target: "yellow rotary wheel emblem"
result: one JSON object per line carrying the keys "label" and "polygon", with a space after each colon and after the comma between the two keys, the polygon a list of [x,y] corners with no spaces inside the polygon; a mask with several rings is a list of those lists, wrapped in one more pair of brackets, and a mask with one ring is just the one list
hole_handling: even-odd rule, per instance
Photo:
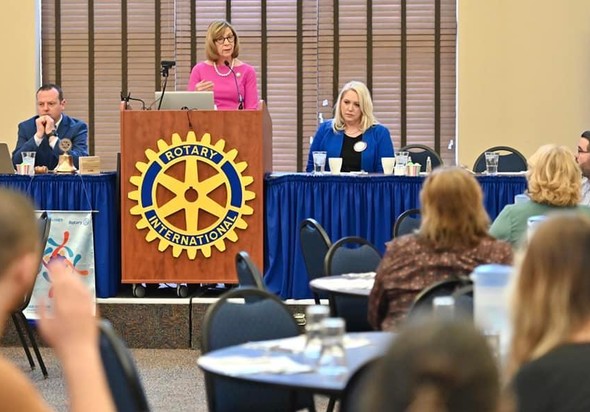
{"label": "yellow rotary wheel emblem", "polygon": [[[157,142],[159,153],[147,148],[145,152],[148,162],[137,162],[135,166],[141,175],[131,177],[130,182],[138,189],[128,193],[128,197],[138,203],[130,209],[130,213],[141,217],[136,226],[139,230],[148,229],[145,239],[149,242],[159,239],[158,251],[162,252],[172,245],[172,255],[177,258],[185,249],[190,260],[195,260],[198,250],[207,258],[211,256],[211,245],[221,252],[225,251],[225,239],[235,242],[239,239],[234,229],[246,229],[248,225],[241,216],[253,214],[253,209],[245,203],[255,198],[255,193],[245,189],[255,180],[250,176],[241,175],[248,166],[246,162],[235,162],[238,153],[236,148],[224,153],[225,141],[220,140],[212,146],[210,134],[204,134],[199,142],[192,131],[188,133],[185,141],[176,133],[172,135],[172,142],[169,146],[162,138]],[[200,166],[213,168],[214,172],[212,176],[199,178]],[[225,199],[220,201],[211,194],[218,189],[225,189]],[[185,171],[179,177],[170,172],[183,162]],[[207,215],[209,223],[202,224],[202,218]],[[169,196],[160,196],[163,187]],[[178,214],[184,215],[179,222]]]}

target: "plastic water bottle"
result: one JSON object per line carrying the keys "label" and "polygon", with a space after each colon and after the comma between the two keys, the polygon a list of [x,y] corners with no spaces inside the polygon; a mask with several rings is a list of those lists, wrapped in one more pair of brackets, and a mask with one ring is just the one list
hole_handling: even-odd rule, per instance
{"label": "plastic water bottle", "polygon": [[428,174],[431,173],[432,169],[432,164],[430,156],[428,156],[426,162],[426,168],[425,172]]}
{"label": "plastic water bottle", "polygon": [[508,305],[506,292],[510,277],[513,270],[511,266],[496,264],[489,264],[476,267],[471,277],[474,282],[474,318],[476,325],[478,325],[491,343],[494,343],[494,348],[501,361],[506,353],[511,333],[508,312]]}

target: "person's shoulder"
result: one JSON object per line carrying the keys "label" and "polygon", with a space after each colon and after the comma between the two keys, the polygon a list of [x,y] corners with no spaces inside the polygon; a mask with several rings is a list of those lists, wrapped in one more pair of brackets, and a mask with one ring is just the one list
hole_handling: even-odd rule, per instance
{"label": "person's shoulder", "polygon": [[72,117],[68,116],[64,112],[62,121],[69,125],[71,127],[87,127],[87,125],[85,121]]}
{"label": "person's shoulder", "polygon": [[35,121],[39,116],[37,115],[35,115],[19,123],[18,127],[23,127],[33,125],[36,129]]}
{"label": "person's shoulder", "polygon": [[412,233],[413,234],[408,234],[396,237],[391,240],[388,244],[388,249],[390,246],[392,250],[398,250],[402,248],[420,248],[424,247],[424,242],[422,242],[418,234]]}
{"label": "person's shoulder", "polygon": [[333,123],[333,119],[328,119],[318,125],[318,131],[324,132],[324,133],[328,131],[332,132],[333,130],[333,126],[332,128]]}
{"label": "person's shoulder", "polygon": [[508,242],[489,236],[491,237],[486,237],[482,239],[478,246],[481,249],[485,251],[499,251],[504,252],[511,255],[512,253],[512,246]]}

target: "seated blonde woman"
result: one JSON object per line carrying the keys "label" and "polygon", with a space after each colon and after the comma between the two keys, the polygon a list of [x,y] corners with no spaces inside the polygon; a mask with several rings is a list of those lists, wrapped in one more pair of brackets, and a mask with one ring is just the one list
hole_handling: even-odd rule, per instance
{"label": "seated blonde woman", "polygon": [[575,212],[557,214],[539,225],[529,242],[520,266],[514,279],[512,302],[512,316],[513,332],[508,360],[507,374],[515,391],[519,412],[536,411],[590,411],[590,277],[587,272],[590,267],[590,218]]}
{"label": "seated blonde woman", "polygon": [[573,209],[590,215],[590,206],[577,206],[581,198],[581,183],[582,175],[573,153],[565,146],[559,146],[551,144],[542,146],[534,153],[528,161],[527,179],[528,183],[528,195],[532,201],[505,206],[493,223],[490,229],[490,234],[496,238],[504,240],[516,247],[526,235],[528,218],[533,216],[544,215],[555,211]]}
{"label": "seated blonde woman", "polygon": [[483,196],[481,188],[476,180],[468,171],[455,167],[442,167],[437,169],[426,179],[420,195],[422,219],[420,228],[417,233],[399,237],[388,243],[386,252],[377,270],[374,286],[369,296],[369,322],[376,329],[386,330],[397,326],[403,319],[417,294],[423,289],[434,282],[469,275],[476,266],[489,263],[512,264],[512,251],[509,244],[494,239],[488,234],[489,218],[483,206]]}

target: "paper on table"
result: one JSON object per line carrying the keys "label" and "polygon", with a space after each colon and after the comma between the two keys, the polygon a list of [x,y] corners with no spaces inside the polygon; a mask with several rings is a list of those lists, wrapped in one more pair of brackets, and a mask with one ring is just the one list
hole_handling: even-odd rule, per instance
{"label": "paper on table", "polygon": [[[256,349],[261,349],[273,351],[296,353],[303,351],[305,345],[306,339],[305,335],[300,335],[296,337],[281,339],[257,342],[251,342],[245,345],[247,348]],[[344,338],[344,346],[349,349],[365,346],[370,344],[370,342],[367,338],[346,336]]]}
{"label": "paper on table", "polygon": [[353,279],[374,279],[376,275],[376,272],[368,272],[364,273],[347,273],[342,275],[342,277]]}
{"label": "paper on table", "polygon": [[314,286],[323,286],[328,287],[340,290],[364,289],[371,290],[374,284],[374,278],[359,278],[361,279],[356,278],[352,279],[348,278],[339,278],[335,279],[325,278],[318,278],[313,281]]}
{"label": "paper on table", "polygon": [[311,366],[298,363],[285,356],[276,356],[272,357],[268,356],[255,357],[241,356],[229,356],[225,357],[203,357],[199,359],[199,363],[207,369],[222,371],[228,375],[239,375],[263,373],[292,374],[310,372],[314,369]]}

